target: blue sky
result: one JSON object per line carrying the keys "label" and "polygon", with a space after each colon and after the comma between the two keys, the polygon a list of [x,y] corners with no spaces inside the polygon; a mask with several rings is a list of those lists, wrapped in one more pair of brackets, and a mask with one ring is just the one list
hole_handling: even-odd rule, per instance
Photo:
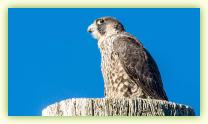
{"label": "blue sky", "polygon": [[8,50],[9,54],[8,101],[8,115],[14,116],[19,115],[41,115],[42,109],[48,105],[64,99],[71,98],[88,97],[95,98],[104,96],[104,84],[100,68],[100,53],[96,42],[86,30],[93,20],[99,17],[106,16],[114,16],[122,22],[126,30],[138,38],[149,51],[158,64],[165,89],[170,101],[185,104],[192,106],[198,116],[200,111],[200,9],[22,9],[10,8],[8,13],[9,21],[9,37]]}

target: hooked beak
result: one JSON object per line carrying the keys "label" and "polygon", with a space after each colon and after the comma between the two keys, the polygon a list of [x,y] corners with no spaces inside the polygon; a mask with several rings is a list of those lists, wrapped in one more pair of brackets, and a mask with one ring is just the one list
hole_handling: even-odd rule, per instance
{"label": "hooked beak", "polygon": [[87,31],[90,33],[92,33],[94,30],[94,25],[92,24],[88,27]]}

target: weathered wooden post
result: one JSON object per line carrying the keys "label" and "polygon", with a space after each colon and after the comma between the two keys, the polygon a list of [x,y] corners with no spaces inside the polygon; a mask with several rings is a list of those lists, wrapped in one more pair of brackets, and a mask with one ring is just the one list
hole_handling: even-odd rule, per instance
{"label": "weathered wooden post", "polygon": [[139,98],[131,99],[123,98],[119,99],[101,98],[73,98],[71,99],[63,100],[63,101],[50,105],[43,110],[42,112],[42,116],[194,116],[194,110],[188,106],[171,102],[163,101],[164,100],[144,99]]}

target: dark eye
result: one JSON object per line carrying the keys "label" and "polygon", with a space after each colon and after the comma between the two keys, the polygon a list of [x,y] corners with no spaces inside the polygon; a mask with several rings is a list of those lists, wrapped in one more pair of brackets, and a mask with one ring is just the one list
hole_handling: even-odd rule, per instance
{"label": "dark eye", "polygon": [[102,19],[98,19],[97,22],[98,25],[100,25],[105,21]]}

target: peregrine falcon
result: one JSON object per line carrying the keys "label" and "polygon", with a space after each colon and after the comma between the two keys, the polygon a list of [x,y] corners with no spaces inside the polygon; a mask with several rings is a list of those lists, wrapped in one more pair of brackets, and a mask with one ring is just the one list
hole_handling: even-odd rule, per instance
{"label": "peregrine falcon", "polygon": [[98,40],[98,46],[100,50],[101,54],[101,68],[104,80],[105,93],[105,97],[110,98],[136,98],[134,97],[166,100],[168,101],[168,98],[163,87],[163,86],[159,70],[154,60],[150,54],[144,47],[140,41],[130,34],[125,31],[124,27],[118,20],[113,17],[103,17],[95,20],[88,28],[88,32],[90,32],[94,38]]}

